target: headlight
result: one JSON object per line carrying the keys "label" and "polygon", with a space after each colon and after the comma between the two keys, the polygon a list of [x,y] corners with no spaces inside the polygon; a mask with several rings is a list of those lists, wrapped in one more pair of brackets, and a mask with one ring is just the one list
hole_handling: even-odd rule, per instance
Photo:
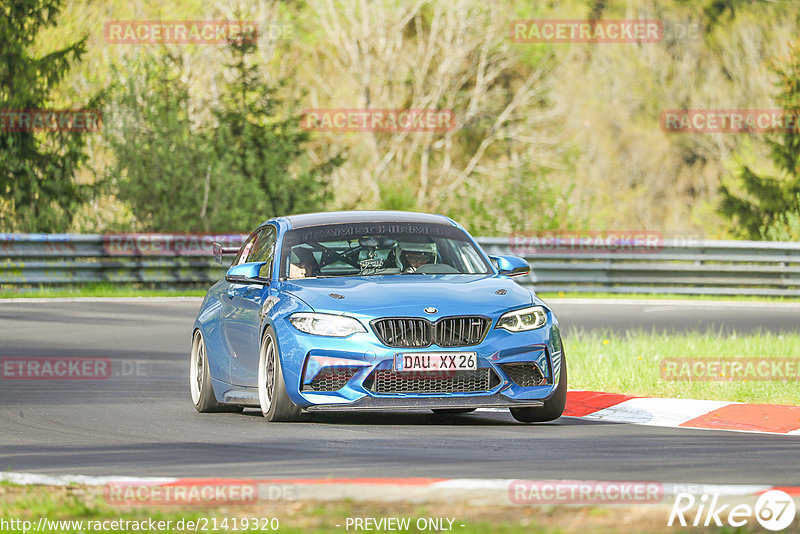
{"label": "headlight", "polygon": [[505,313],[499,318],[496,328],[502,328],[512,332],[517,332],[537,329],[543,327],[547,322],[547,314],[545,310],[542,306],[535,306]]}
{"label": "headlight", "polygon": [[292,325],[299,330],[306,333],[315,335],[335,337],[345,337],[355,333],[366,332],[364,326],[355,318],[338,315],[315,313],[295,313],[289,319]]}

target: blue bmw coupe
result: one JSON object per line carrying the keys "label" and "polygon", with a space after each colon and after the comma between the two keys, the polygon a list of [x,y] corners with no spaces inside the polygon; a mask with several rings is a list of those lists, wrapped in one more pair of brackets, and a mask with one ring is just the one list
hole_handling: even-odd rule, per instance
{"label": "blue bmw coupe", "polygon": [[511,277],[530,273],[526,260],[510,256],[488,256],[460,224],[444,216],[406,212],[370,211],[307,214],[273,218],[260,225],[244,242],[235,257],[223,280],[209,289],[194,324],[191,349],[190,386],[192,401],[199,412],[240,411],[245,407],[259,408],[269,421],[293,421],[305,413],[325,411],[428,410],[447,413],[466,413],[482,407],[507,407],[519,422],[543,422],[560,418],[566,401],[567,371],[557,320],[551,309],[531,291],[517,284]]}

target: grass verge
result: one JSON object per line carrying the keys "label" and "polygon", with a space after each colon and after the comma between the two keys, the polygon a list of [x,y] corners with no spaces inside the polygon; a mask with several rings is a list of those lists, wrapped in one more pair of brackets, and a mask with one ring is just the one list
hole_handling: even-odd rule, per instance
{"label": "grass verge", "polygon": [[[408,502],[380,502],[276,500],[242,504],[208,505],[189,507],[154,505],[147,507],[131,507],[111,506],[104,501],[102,488],[81,486],[53,487],[0,484],[0,521],[7,521],[2,527],[3,532],[26,532],[8,521],[29,521],[27,532],[36,531],[40,518],[46,518],[48,528],[42,528],[39,533],[118,532],[158,532],[173,533],[215,531],[229,532],[240,531],[273,531],[259,527],[275,523],[269,520],[277,519],[280,533],[319,533],[364,531],[351,526],[346,528],[348,518],[409,518],[410,528],[401,532],[432,532],[448,530],[461,534],[482,534],[488,532],[507,534],[548,534],[572,532],[624,532],[629,533],[676,532],[675,528],[666,526],[670,511],[659,505],[572,506],[534,505],[501,506],[469,502],[412,503]],[[110,522],[116,520],[143,522],[160,522],[168,528],[136,528],[129,524],[124,528],[112,529]],[[452,527],[441,529],[419,529],[416,522],[421,518],[443,519],[443,525]],[[258,518],[259,529],[243,528],[245,519],[251,522]]]}
{"label": "grass verge", "polygon": [[[730,372],[725,376],[724,368],[710,380],[693,374],[693,380],[670,380],[663,378],[661,370],[663,361],[669,359],[701,358],[711,360],[764,359],[771,366],[772,360],[795,359],[800,364],[800,333],[781,333],[759,332],[743,335],[734,333],[730,334],[689,332],[683,333],[666,333],[633,331],[622,334],[592,330],[575,332],[565,337],[564,343],[569,365],[570,388],[591,390],[647,396],[797,405],[799,401],[800,382],[796,365],[793,379],[750,380],[741,378],[732,379]],[[700,369],[710,368],[702,365]]]}
{"label": "grass verge", "polygon": [[144,284],[131,284],[123,285],[104,283],[92,283],[79,285],[59,287],[41,286],[18,288],[6,286],[0,288],[0,299],[15,298],[65,298],[88,297],[160,297],[183,296],[204,296],[210,284],[199,287],[160,288]]}
{"label": "grass verge", "polygon": [[[158,287],[153,284],[130,284],[88,283],[56,287],[43,285],[22,287],[8,285],[0,286],[0,298],[38,298],[91,297],[130,297],[204,296],[211,283],[169,288]],[[789,297],[745,296],[684,295],[678,294],[622,294],[602,292],[596,293],[568,292],[544,292],[537,294],[543,299],[576,298],[602,299],[657,300],[741,301],[748,302],[800,302],[798,298]]]}

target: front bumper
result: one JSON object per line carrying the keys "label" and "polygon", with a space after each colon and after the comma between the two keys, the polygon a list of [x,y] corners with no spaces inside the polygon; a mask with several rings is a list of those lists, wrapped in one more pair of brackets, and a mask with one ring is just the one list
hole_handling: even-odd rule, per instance
{"label": "front bumper", "polygon": [[[385,347],[372,333],[355,334],[346,338],[327,338],[300,333],[291,327],[278,329],[278,344],[284,366],[284,376],[288,394],[293,403],[308,411],[402,410],[452,408],[503,407],[537,407],[554,394],[558,382],[562,354],[560,337],[557,325],[550,323],[544,327],[531,332],[511,333],[504,330],[492,330],[481,343],[475,346],[443,349],[434,346],[424,349],[400,349]],[[417,391],[404,391],[400,388],[378,389],[375,379],[377,372],[391,373],[396,355],[404,353],[456,352],[476,352],[478,371],[487,371],[491,378],[487,385],[474,390],[453,390],[452,384],[445,384],[447,376],[443,376],[442,392],[429,385]],[[508,371],[516,363],[538,368],[543,380],[537,385],[520,385]],[[335,391],[320,391],[312,382],[324,372],[338,369],[347,372],[341,376],[333,375]]]}

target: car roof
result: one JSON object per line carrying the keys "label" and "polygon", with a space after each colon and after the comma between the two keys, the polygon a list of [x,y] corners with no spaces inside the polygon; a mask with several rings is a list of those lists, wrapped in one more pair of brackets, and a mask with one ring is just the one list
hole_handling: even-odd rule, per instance
{"label": "car roof", "polygon": [[339,211],[335,212],[325,212],[293,215],[284,217],[290,223],[292,228],[298,228],[322,225],[371,222],[380,223],[434,223],[455,225],[454,221],[447,217],[441,215],[402,211]]}

